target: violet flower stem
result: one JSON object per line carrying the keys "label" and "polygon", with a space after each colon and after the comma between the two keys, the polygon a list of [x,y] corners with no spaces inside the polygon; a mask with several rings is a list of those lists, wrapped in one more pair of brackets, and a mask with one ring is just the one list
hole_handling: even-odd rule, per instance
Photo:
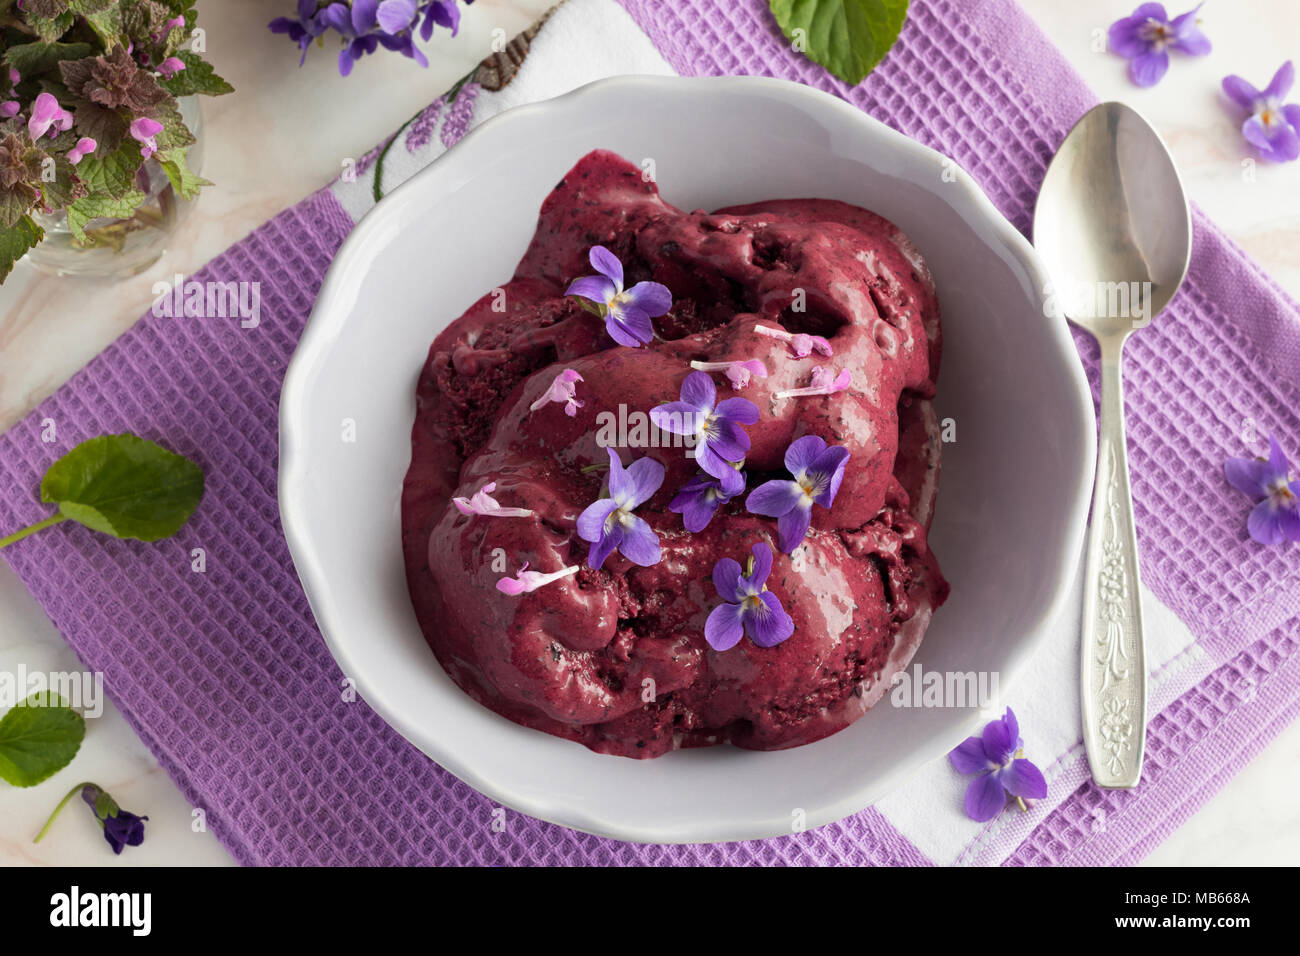
{"label": "violet flower stem", "polygon": [[39,832],[32,842],[37,844],[47,833],[57,817],[72,798],[78,795],[88,786],[98,786],[90,782],[82,782],[73,787],[62,799],[52,812]]}
{"label": "violet flower stem", "polygon": [[0,539],[0,550],[38,531],[67,520],[67,516],[63,514],[57,514],[51,517],[35,523],[14,533]]}

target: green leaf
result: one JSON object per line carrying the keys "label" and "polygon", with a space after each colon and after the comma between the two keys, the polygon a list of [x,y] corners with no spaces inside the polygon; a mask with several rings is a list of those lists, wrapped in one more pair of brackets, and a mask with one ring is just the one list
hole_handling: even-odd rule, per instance
{"label": "green leaf", "polygon": [[52,155],[55,177],[51,180],[41,180],[43,206],[50,209],[61,209],[73,202],[78,191],[78,182],[74,168],[65,155],[56,154]]}
{"label": "green leaf", "polygon": [[769,0],[770,7],[783,32],[799,50],[847,83],[857,85],[880,62],[896,41],[906,19],[909,0]]}
{"label": "green leaf", "polygon": [[98,218],[119,219],[129,219],[145,198],[144,192],[134,190],[119,198],[90,195],[77,200],[67,207],[66,211],[68,228],[78,242],[87,242],[85,230],[88,223]]}
{"label": "green leaf", "polygon": [[0,190],[0,228],[7,229],[15,228],[29,211],[40,194],[35,188],[26,183],[20,183],[10,190]]}
{"label": "green leaf", "polygon": [[34,694],[0,718],[0,778],[17,787],[29,787],[40,783],[69,764],[77,753],[85,736],[85,719],[69,707],[57,694],[47,691]]}
{"label": "green leaf", "polygon": [[123,21],[121,9],[118,4],[113,4],[102,11],[84,16],[85,20],[98,37],[106,50],[114,44],[122,33]]}
{"label": "green leaf", "polygon": [[51,43],[57,40],[72,27],[76,16],[69,11],[52,18],[41,17],[28,13],[27,18],[28,24],[36,33],[41,40]]}
{"label": "green leaf", "polygon": [[131,434],[100,436],[79,444],[50,467],[41,484],[41,501],[58,504],[60,513],[92,529],[117,537],[153,541],[172,536],[183,526],[198,505],[204,490],[204,474],[196,464],[147,440]]}
{"label": "green leaf", "polygon": [[91,54],[90,44],[80,42],[66,43],[51,43],[36,41],[10,47],[5,54],[5,61],[25,77],[37,76],[50,70],[60,61],[80,59]]}
{"label": "green leaf", "polygon": [[45,231],[28,216],[22,216],[14,227],[0,230],[0,284],[7,277],[16,262],[43,239]]}
{"label": "green leaf", "polygon": [[186,126],[175,98],[169,97],[147,113],[149,117],[163,124],[163,130],[156,135],[155,140],[159,151],[168,151],[188,146],[196,142],[196,138]]}
{"label": "green leaf", "polygon": [[182,50],[174,55],[186,63],[186,68],[170,77],[159,82],[162,87],[177,97],[189,95],[223,95],[233,92],[234,88],[225,80],[216,74],[212,66],[195,53]]}
{"label": "green leaf", "polygon": [[111,6],[116,6],[115,0],[70,0],[68,7],[71,12],[85,16],[93,15],[100,13]]}
{"label": "green leaf", "polygon": [[[65,107],[73,111],[75,130],[79,136],[87,136],[97,141],[99,151],[113,151],[121,147],[126,140],[130,121],[129,114],[124,110],[111,109],[76,96]],[[138,143],[134,151],[133,160],[138,167],[140,160],[140,151]]]}
{"label": "green leaf", "polygon": [[91,197],[104,196],[112,198],[123,198],[135,189],[135,174],[142,162],[139,145],[135,140],[124,141],[117,149],[103,154],[102,149],[84,157],[77,168],[77,175],[86,185]]}
{"label": "green leaf", "polygon": [[212,185],[211,182],[193,173],[188,167],[186,161],[187,147],[157,153],[155,158],[167,176],[175,191],[185,199],[194,199],[199,193],[202,186]]}

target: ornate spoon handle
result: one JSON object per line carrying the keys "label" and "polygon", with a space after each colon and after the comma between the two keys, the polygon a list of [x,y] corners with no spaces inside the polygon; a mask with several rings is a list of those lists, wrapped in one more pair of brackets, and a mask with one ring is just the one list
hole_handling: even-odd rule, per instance
{"label": "ornate spoon handle", "polygon": [[1100,425],[1096,479],[1085,571],[1081,652],[1083,736],[1094,780],[1104,788],[1134,788],[1139,782],[1143,763],[1146,720],[1146,673],[1137,548],[1127,459],[1121,367],[1123,338],[1101,341],[1102,369]]}

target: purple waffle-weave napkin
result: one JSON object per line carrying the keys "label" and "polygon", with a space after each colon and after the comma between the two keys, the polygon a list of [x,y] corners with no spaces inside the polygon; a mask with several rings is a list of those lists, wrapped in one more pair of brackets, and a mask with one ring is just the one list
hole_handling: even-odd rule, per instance
{"label": "purple waffle-weave napkin", "polygon": [[[0,441],[0,527],[18,527],[45,515],[33,492],[49,463],[77,441],[102,432],[133,430],[197,459],[208,473],[208,493],[194,520],[175,538],[152,544],[115,541],[69,525],[28,539],[3,553],[90,669],[104,672],[106,690],[237,860],[265,864],[506,863],[929,863],[900,821],[875,808],[814,831],[764,841],[702,846],[642,846],[600,839],[518,816],[494,833],[490,802],[428,761],[363,704],[340,699],[340,674],[317,631],[280,532],[276,499],[277,407],[281,380],[330,259],[360,211],[355,182],[324,190],[263,226],[192,278],[262,283],[262,318],[256,336],[218,322],[146,317]],[[1242,453],[1242,422],[1253,421],[1291,449],[1300,448],[1300,390],[1282,373],[1300,360],[1300,317],[1295,306],[1237,248],[1200,215],[1190,279],[1161,320],[1133,341],[1127,356],[1133,483],[1145,584],[1191,633],[1203,666],[1150,724],[1145,780],[1135,792],[1101,792],[1085,781],[1034,821],[992,835],[961,858],[975,861],[1099,863],[1138,860],[1295,716],[1300,702],[1300,566],[1245,539],[1243,502],[1221,481],[1222,460]],[[915,0],[900,43],[862,86],[850,90],[789,49],[760,0],[620,0],[672,67],[683,74],[763,73],[793,79],[836,92],[875,117],[958,160],[1016,226],[1025,229],[1051,151],[1095,98],[1011,0]],[[518,87],[494,91],[500,70],[431,105],[390,147],[409,166],[449,145]],[[613,0],[583,0],[560,11],[575,31],[574,13]],[[209,555],[205,574],[192,573],[189,552],[199,546]],[[57,446],[39,439],[44,418],[59,422]],[[374,174],[373,156],[359,166],[364,186]],[[388,163],[384,187],[396,186],[398,163]]]}

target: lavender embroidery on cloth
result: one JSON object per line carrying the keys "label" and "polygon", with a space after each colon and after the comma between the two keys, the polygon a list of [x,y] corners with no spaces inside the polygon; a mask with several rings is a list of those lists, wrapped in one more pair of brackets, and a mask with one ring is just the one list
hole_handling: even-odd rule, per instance
{"label": "lavender embroidery on cloth", "polygon": [[441,142],[445,148],[450,148],[462,138],[469,129],[475,101],[478,95],[480,87],[477,83],[468,82],[456,93],[441,131]]}
{"label": "lavender embroidery on cloth", "polygon": [[433,134],[445,104],[445,97],[439,97],[421,112],[413,122],[407,135],[405,142],[408,152],[415,153],[427,146],[432,140]]}

